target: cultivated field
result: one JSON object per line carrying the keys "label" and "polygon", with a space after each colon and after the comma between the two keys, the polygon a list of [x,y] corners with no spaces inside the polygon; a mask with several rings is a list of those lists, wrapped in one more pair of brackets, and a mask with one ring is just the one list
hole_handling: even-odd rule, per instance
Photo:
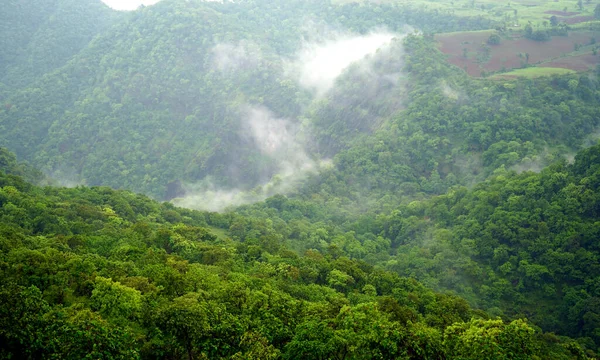
{"label": "cultivated field", "polygon": [[600,40],[600,31],[571,31],[568,36],[553,36],[551,40],[543,42],[531,40],[521,37],[503,37],[499,45],[488,45],[487,40],[494,31],[483,31],[479,32],[467,32],[440,34],[435,37],[440,42],[440,50],[447,55],[449,62],[465,70],[469,75],[477,77],[487,73],[502,71],[523,67],[527,65],[539,64],[543,66],[576,70],[587,70],[600,62],[600,56],[591,54],[596,47],[595,40]]}
{"label": "cultivated field", "polygon": [[557,67],[576,70],[577,71],[586,71],[595,68],[600,62],[600,58],[598,55],[588,54],[581,54],[583,55],[578,55],[566,57],[546,62],[539,65],[541,67]]}
{"label": "cultivated field", "polygon": [[530,22],[534,25],[542,25],[549,20],[552,15],[556,16],[559,21],[573,24],[591,20],[598,0],[583,0],[581,9],[577,0],[460,0],[333,0],[334,3],[358,3],[370,1],[380,3],[399,3],[419,8],[427,8],[450,12],[458,16],[480,16],[491,19],[516,29],[521,29]]}

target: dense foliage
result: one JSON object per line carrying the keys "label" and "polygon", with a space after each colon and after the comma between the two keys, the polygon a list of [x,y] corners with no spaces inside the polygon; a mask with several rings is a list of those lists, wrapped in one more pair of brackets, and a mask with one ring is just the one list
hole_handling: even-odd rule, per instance
{"label": "dense foliage", "polygon": [[[311,100],[310,95],[288,76],[284,61],[301,48],[302,38],[319,38],[321,32],[343,30],[362,34],[381,27],[402,32],[407,23],[423,29],[478,29],[490,27],[490,22],[484,19],[457,18],[452,15],[391,5],[362,4],[333,5],[326,1],[247,1],[228,3],[173,0],[136,11],[97,37],[62,68],[5,99],[0,114],[0,141],[18,155],[55,177],[66,181],[133,189],[161,198],[167,197],[166,185],[175,181],[198,181],[210,175],[222,186],[240,186],[250,188],[269,178],[279,170],[255,149],[244,133],[241,119],[245,105],[265,105],[278,116],[298,118]],[[330,100],[338,105],[315,108],[317,128],[322,116],[338,112],[343,103],[345,117],[365,111],[362,98],[353,97],[341,104],[342,97],[335,96]],[[239,70],[214,66],[217,46],[227,46],[248,56]],[[31,63],[37,70],[47,69],[34,63],[47,58],[32,39],[32,50],[25,54],[33,61],[21,60],[21,67]],[[369,113],[380,113],[380,103],[372,105]],[[371,120],[373,116],[357,116],[355,122]],[[324,122],[323,127],[331,130],[341,128]],[[19,79],[27,78],[17,69]],[[86,32],[68,31],[79,35]],[[327,145],[323,152],[332,151]]]}
{"label": "dense foliage", "polygon": [[596,349],[600,341],[598,337],[598,282],[600,249],[597,244],[598,229],[598,186],[600,149],[598,145],[578,153],[572,166],[561,160],[538,173],[508,171],[502,166],[487,180],[470,189],[455,185],[445,194],[429,199],[405,202],[402,206],[382,205],[383,212],[358,215],[339,210],[339,202],[322,203],[316,198],[304,200],[276,196],[263,203],[238,209],[229,223],[231,235],[240,240],[256,238],[255,227],[261,224],[283,235],[280,239],[298,251],[312,249],[366,261],[400,274],[416,278],[431,288],[455,292],[469,300],[471,304],[506,318],[527,317],[546,330],[583,338],[590,349]]}
{"label": "dense foliage", "polygon": [[471,309],[466,301],[452,295],[432,292],[416,281],[374,268],[363,262],[334,254],[310,250],[300,256],[284,247],[277,239],[278,234],[263,234],[260,227],[254,228],[257,238],[240,242],[216,234],[222,230],[206,228],[208,222],[225,224],[230,216],[179,209],[167,203],[160,204],[143,196],[102,187],[65,189],[33,186],[16,176],[0,173],[0,358],[133,359],[202,358],[285,359],[385,359],[396,358],[411,359],[480,358],[478,354],[497,359],[524,359],[533,358],[586,359],[582,346],[571,340],[540,332],[538,328],[523,320],[503,321]]}
{"label": "dense foliage", "polygon": [[[405,68],[411,76],[407,88],[406,109],[396,114],[374,134],[354,143],[351,148],[338,154],[334,159],[335,168],[330,172],[320,176],[305,194],[318,193],[326,197],[348,198],[359,201],[367,195],[377,201],[375,207],[393,203],[396,199],[421,197],[425,194],[441,194],[450,186],[457,184],[467,185],[483,180],[501,166],[510,169],[539,169],[585,145],[591,140],[586,136],[594,132],[600,121],[600,95],[598,77],[585,74],[511,82],[474,81],[459,70],[445,63],[442,54],[435,49],[435,43],[423,37],[410,36],[404,41],[407,53]],[[322,136],[336,137],[336,128]]]}
{"label": "dense foliage", "polygon": [[107,30],[115,21],[121,17],[118,13],[111,10],[99,0],[48,0],[12,1],[3,2],[0,17],[1,26],[0,31],[0,82],[13,89],[29,85],[37,81],[41,76],[61,67],[71,58],[85,48],[95,36]]}
{"label": "dense foliage", "polygon": [[[335,2],[316,0],[253,0],[229,2],[170,0],[126,14],[114,12],[98,1],[52,0],[44,1],[7,1],[0,19],[0,146],[0,176],[0,359],[136,359],[392,359],[593,359],[600,348],[600,145],[591,146],[600,121],[600,82],[593,72],[535,79],[501,80],[473,79],[447,62],[431,35],[437,32],[489,29],[497,25],[484,17],[461,17],[450,11],[391,2]],[[306,88],[296,76],[295,61],[308,47],[345,37],[369,34],[383,27],[395,36],[388,46],[348,66],[323,94]],[[310,166],[278,195],[222,213],[198,212],[151,200],[183,196],[182,184],[208,179],[219,189],[242,189],[250,197],[265,190],[256,185],[289,181],[278,175],[304,162]],[[253,138],[249,119],[254,111],[269,119],[267,127],[287,126],[279,141],[295,142],[278,159],[297,151],[299,162],[281,164],[260,148],[270,138]],[[91,185],[69,188],[44,186],[56,183]],[[557,35],[567,27],[553,27],[546,35]],[[200,208],[209,200],[199,196],[193,206]],[[536,36],[531,26],[524,35]]]}

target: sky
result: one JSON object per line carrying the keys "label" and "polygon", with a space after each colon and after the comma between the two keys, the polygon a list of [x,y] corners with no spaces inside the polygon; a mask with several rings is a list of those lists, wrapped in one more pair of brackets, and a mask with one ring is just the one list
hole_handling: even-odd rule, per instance
{"label": "sky", "polygon": [[116,10],[133,10],[137,9],[141,5],[152,5],[156,3],[161,0],[102,0],[105,4]]}

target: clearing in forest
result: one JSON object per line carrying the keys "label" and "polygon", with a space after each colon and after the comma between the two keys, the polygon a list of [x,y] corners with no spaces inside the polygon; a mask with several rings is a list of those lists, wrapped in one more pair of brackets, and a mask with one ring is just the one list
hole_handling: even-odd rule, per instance
{"label": "clearing in forest", "polygon": [[562,75],[571,73],[575,73],[575,71],[570,69],[561,68],[545,67],[530,67],[528,68],[518,69],[508,72],[494,75],[490,78],[495,80],[508,79],[514,79],[522,77],[530,78],[534,78],[538,77],[556,75]]}
{"label": "clearing in forest", "polygon": [[505,26],[518,30],[530,23],[534,26],[542,26],[549,23],[551,17],[555,16],[559,23],[563,22],[570,25],[593,20],[594,11],[597,1],[583,0],[580,4],[574,0],[483,0],[404,0],[400,2],[396,0],[332,0],[336,4],[359,3],[368,2],[401,4],[405,6],[446,12],[458,17],[481,17],[490,19]]}
{"label": "clearing in forest", "polygon": [[600,62],[600,55],[594,55],[591,53],[585,53],[587,54],[575,55],[566,57],[553,60],[543,63],[538,66],[543,67],[556,67],[575,70],[576,71],[586,71],[595,68]]}
{"label": "clearing in forest", "polygon": [[474,32],[461,32],[442,34],[436,36],[441,51],[448,55],[449,62],[463,69],[471,76],[477,77],[493,72],[506,71],[531,65],[536,65],[580,71],[592,68],[600,63],[600,55],[592,55],[597,49],[596,39],[600,39],[600,31],[570,31],[568,36],[553,36],[549,41],[536,41],[522,37],[510,37],[502,34],[500,44],[496,45],[488,44],[489,36],[497,32],[493,30]]}

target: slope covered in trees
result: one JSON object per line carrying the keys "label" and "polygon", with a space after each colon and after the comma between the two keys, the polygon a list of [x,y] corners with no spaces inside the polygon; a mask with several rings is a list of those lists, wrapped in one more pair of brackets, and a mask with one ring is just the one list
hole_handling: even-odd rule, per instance
{"label": "slope covered in trees", "polygon": [[0,21],[3,25],[0,29],[0,82],[12,89],[24,87],[33,83],[41,76],[65,65],[67,61],[82,50],[97,35],[107,30],[113,22],[121,18],[120,14],[110,9],[99,0],[66,0],[22,1],[10,0],[2,4],[2,11],[0,15]]}
{"label": "slope covered in trees", "polygon": [[237,209],[230,223],[230,235],[237,239],[244,240],[255,238],[254,226],[268,221],[269,226],[284,235],[280,240],[300,252],[311,249],[361,260],[404,276],[408,275],[439,291],[451,291],[467,299],[472,305],[508,319],[527,317],[545,330],[580,338],[589,349],[595,350],[600,342],[598,335],[598,282],[600,249],[596,240],[598,236],[598,181],[600,165],[600,144],[579,152],[571,165],[562,160],[544,169],[540,173],[508,171],[502,166],[485,181],[470,189],[462,186],[453,186],[447,193],[430,199],[407,201],[400,206],[381,204],[383,211],[358,215],[339,210],[340,201],[320,202],[318,196],[308,200],[280,196],[271,198],[264,203]]}
{"label": "slope covered in trees", "polygon": [[356,4],[326,6],[323,2],[292,2],[277,7],[265,2],[217,3],[169,1],[122,16],[123,20],[102,34],[64,67],[28,88],[7,97],[0,111],[1,143],[50,175],[66,182],[134,189],[158,198],[169,198],[182,192],[169,190],[169,184],[193,183],[208,177],[219,187],[251,189],[285,170],[259,150],[258,140],[248,134],[248,108],[269,109],[270,118],[287,120],[293,134],[301,134],[310,157],[330,157],[341,152],[334,162],[341,171],[333,175],[353,187],[335,186],[335,191],[345,191],[342,197],[357,197],[350,192],[373,192],[376,198],[391,194],[441,193],[450,185],[480,181],[496,167],[543,162],[541,155],[557,151],[557,144],[577,148],[598,120],[596,80],[585,75],[507,84],[469,80],[460,70],[449,67],[429,37],[399,38],[388,53],[378,52],[366,73],[360,64],[340,75],[333,89],[320,97],[300,85],[289,66],[310,39],[322,40],[338,32],[366,33],[382,26],[401,35],[406,23],[427,31],[488,28],[492,23],[392,5]]}
{"label": "slope covered in trees", "polygon": [[[351,148],[338,154],[333,160],[334,170],[320,176],[306,192],[307,197],[317,192],[328,199],[352,199],[359,202],[366,197],[372,197],[374,207],[390,204],[399,199],[421,198],[430,194],[441,194],[450,186],[457,184],[468,185],[483,180],[499,167],[519,169],[539,169],[566,155],[573,154],[593,140],[589,137],[599,125],[600,114],[598,80],[594,74],[582,74],[512,82],[472,81],[461,70],[445,64],[433,41],[417,36],[408,36],[405,41],[406,57],[405,69],[409,74],[405,109],[391,117],[389,121],[372,136],[354,142]],[[335,130],[322,136],[336,137]]]}
{"label": "slope covered in trees", "polygon": [[[384,26],[391,32],[402,31],[406,24],[413,24],[422,29],[477,29],[491,26],[485,19],[456,18],[446,14],[425,12],[393,5],[353,4],[339,6],[320,1],[211,3],[195,1],[166,1],[127,15],[113,27],[102,33],[63,68],[9,97],[0,113],[2,143],[47,173],[61,179],[133,189],[161,198],[166,197],[166,185],[175,181],[195,182],[211,175],[220,186],[251,188],[280,171],[248,140],[243,127],[245,106],[265,106],[278,118],[289,118],[299,127],[310,114],[302,114],[313,98],[289,74],[286,63],[294,58],[305,40],[323,38],[323,33],[350,32],[360,35]],[[319,122],[318,118],[336,116],[355,117],[362,130],[369,129],[364,122],[385,111],[385,104],[361,104],[365,99],[333,96],[331,101],[335,106],[317,106],[315,124],[331,130],[341,127]],[[338,151],[339,142],[319,141],[318,152]]]}
{"label": "slope covered in trees", "polygon": [[[8,358],[172,358],[303,358],[328,359],[415,358],[582,359],[595,356],[600,345],[598,215],[599,145],[588,149],[600,120],[600,82],[592,72],[529,80],[497,81],[470,79],[462,70],[447,64],[430,33],[491,28],[494,23],[481,17],[461,17],[440,10],[389,3],[332,3],[325,1],[265,1],[215,2],[170,0],[127,14],[117,14],[95,1],[62,1],[41,2],[28,18],[25,3],[12,1],[7,6],[15,27],[3,27],[0,143],[60,182],[111,186],[64,189],[38,186],[49,181],[30,165],[18,164],[14,155],[0,147],[0,358]],[[224,204],[231,200],[227,189],[241,189],[253,199],[285,189],[286,193],[221,214],[185,210],[116,188],[137,190],[153,198],[166,199],[182,195],[182,185],[204,179],[223,191],[213,192]],[[354,39],[387,45],[361,54],[344,69],[304,69],[316,51]],[[204,209],[210,200],[202,193],[177,202]],[[291,186],[280,186],[299,169],[305,172]]]}
{"label": "slope covered in trees", "polygon": [[399,358],[414,359],[473,358],[522,359],[531,358],[586,359],[583,348],[572,340],[540,332],[538,328],[524,320],[505,321],[491,319],[487,314],[471,309],[465,301],[455,296],[432,292],[414,280],[373,268],[365,263],[342,256],[311,250],[300,256],[276,242],[260,240],[282,234],[261,234],[263,228],[253,228],[258,240],[233,241],[214,233],[223,231],[209,228],[208,223],[226,224],[229,216],[175,208],[167,203],[160,204],[143,196],[104,187],[67,189],[34,187],[18,177],[1,172],[0,178],[0,355],[4,358],[86,358],[136,359],[176,358],[315,359],[329,358],[348,359]]}

